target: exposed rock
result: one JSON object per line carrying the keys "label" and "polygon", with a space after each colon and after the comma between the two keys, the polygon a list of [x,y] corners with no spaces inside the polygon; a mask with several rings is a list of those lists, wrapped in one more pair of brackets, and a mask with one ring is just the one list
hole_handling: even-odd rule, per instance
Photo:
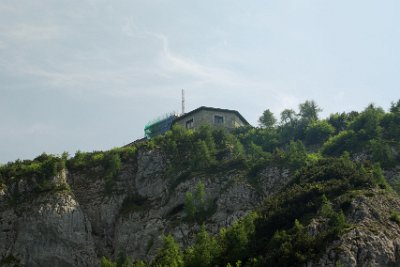
{"label": "exposed rock", "polygon": [[400,266],[400,226],[389,218],[394,211],[400,211],[400,201],[396,198],[388,197],[380,191],[373,191],[365,195],[361,195],[354,199],[351,204],[350,210],[347,214],[347,220],[352,226],[351,230],[343,234],[340,239],[333,242],[328,246],[324,254],[316,261],[308,264],[307,266],[341,266],[349,267],[396,266]]}
{"label": "exposed rock", "polygon": [[[197,183],[201,181],[205,185],[206,197],[216,205],[206,222],[207,229],[215,234],[222,227],[226,227],[255,208],[265,196],[273,195],[291,180],[288,171],[273,167],[266,169],[257,176],[255,183],[247,181],[247,174],[237,170],[231,170],[210,175],[196,175],[180,182],[171,189],[174,177],[166,178],[167,161],[165,156],[157,150],[139,149],[137,158],[123,164],[120,171],[111,184],[107,183],[103,168],[99,167],[74,173],[62,172],[57,176],[50,179],[54,188],[70,187],[73,193],[51,193],[35,195],[33,185],[22,179],[8,189],[2,189],[0,196],[2,210],[0,220],[0,256],[12,255],[22,263],[31,266],[95,266],[98,262],[98,256],[116,257],[120,251],[135,259],[151,260],[162,244],[162,236],[170,232],[184,247],[191,244],[199,225],[191,223],[185,223],[183,210],[186,193],[195,189]],[[27,202],[15,206],[8,203],[16,189],[19,194],[34,199],[30,207]]]}
{"label": "exposed rock", "polygon": [[31,266],[95,266],[98,262],[94,249],[94,244],[91,235],[91,225],[87,218],[80,208],[79,205],[70,194],[64,193],[54,193],[52,194],[44,194],[36,198],[33,202],[20,204],[17,208],[6,209],[1,212],[0,237],[1,241],[0,250],[0,255],[5,256],[12,255],[19,260],[22,265]]}
{"label": "exposed rock", "polygon": [[[160,151],[140,149],[137,157],[122,164],[120,171],[110,182],[105,175],[105,171],[102,167],[71,173],[65,171],[50,179],[52,190],[36,194],[33,186],[36,181],[22,180],[2,186],[0,190],[0,257],[12,256],[23,265],[30,266],[98,266],[100,256],[116,257],[120,251],[135,259],[151,260],[161,246],[163,234],[171,233],[184,247],[192,244],[194,235],[199,228],[198,224],[185,222],[184,210],[185,194],[189,191],[193,192],[200,181],[204,184],[207,197],[215,205],[215,209],[210,213],[205,223],[210,232],[216,234],[220,228],[228,226],[257,207],[264,198],[276,194],[291,182],[292,176],[288,170],[273,166],[264,169],[255,177],[249,177],[245,171],[235,169],[206,174],[197,173],[187,177],[178,183],[174,180],[179,177],[169,177],[166,173],[168,163],[165,156]],[[381,195],[379,191],[373,191],[366,195],[360,195],[353,200],[347,213],[347,219],[354,227],[329,245],[324,253],[316,260],[308,263],[307,266],[335,266],[339,263],[345,266],[400,266],[400,226],[389,218],[393,211],[400,211],[400,203],[398,199]],[[314,235],[324,230],[324,219],[312,221],[308,226],[309,234]],[[25,197],[15,203],[13,197],[16,193]]]}

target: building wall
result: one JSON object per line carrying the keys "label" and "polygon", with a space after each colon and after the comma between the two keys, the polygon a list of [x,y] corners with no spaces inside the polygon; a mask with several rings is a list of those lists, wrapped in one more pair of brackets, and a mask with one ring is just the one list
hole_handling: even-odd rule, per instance
{"label": "building wall", "polygon": [[[220,111],[206,110],[200,110],[188,116],[187,115],[177,119],[175,123],[179,124],[186,128],[190,128],[192,127],[186,127],[187,122],[193,120],[192,128],[194,129],[202,125],[206,125],[207,124],[216,127],[224,127],[228,129],[232,129],[246,125],[235,113],[229,112]],[[215,116],[223,117],[223,123],[215,123]]]}

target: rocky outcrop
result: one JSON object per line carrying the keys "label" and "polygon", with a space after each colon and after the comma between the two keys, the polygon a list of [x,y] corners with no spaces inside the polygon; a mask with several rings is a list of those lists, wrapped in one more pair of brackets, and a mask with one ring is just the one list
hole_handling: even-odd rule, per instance
{"label": "rocky outcrop", "polygon": [[339,240],[334,241],[327,247],[325,252],[317,261],[308,263],[307,267],[333,266],[355,267],[392,266],[400,266],[400,227],[399,222],[394,221],[392,216],[400,211],[400,200],[396,197],[391,197],[380,191],[375,190],[359,196],[352,200],[350,208],[347,214],[347,220],[351,225],[350,229],[340,236]]}
{"label": "rocky outcrop", "polygon": [[31,202],[22,203],[15,207],[11,207],[0,212],[0,249],[1,255],[15,258],[21,265],[32,266],[95,266],[98,262],[95,252],[95,247],[92,239],[90,222],[72,195],[66,192],[58,193],[41,194]]}
{"label": "rocky outcrop", "polygon": [[[256,208],[264,199],[277,193],[291,182],[292,176],[288,170],[274,166],[266,167],[253,177],[240,168],[223,168],[219,171],[205,173],[199,172],[184,176],[179,173],[175,176],[168,172],[168,161],[162,153],[156,150],[139,149],[137,157],[128,160],[123,163],[117,175],[111,181],[103,168],[99,167],[72,172],[64,171],[49,180],[50,185],[39,193],[32,185],[37,183],[31,179],[15,181],[0,188],[0,261],[16,263],[22,266],[98,266],[100,255],[115,258],[121,251],[134,259],[152,260],[162,243],[162,236],[170,232],[184,247],[192,244],[194,235],[200,226],[195,223],[185,221],[184,206],[186,192],[193,192],[200,181],[204,184],[206,197],[215,205],[205,221],[207,229],[212,233],[217,233],[221,227],[226,227]],[[353,199],[347,212],[347,220],[353,226],[337,240],[328,245],[325,252],[306,266],[400,266],[400,227],[390,216],[400,209],[399,199],[375,190],[365,194],[361,194]],[[311,235],[317,233],[324,223],[315,221],[309,226]]]}
{"label": "rocky outcrop", "polygon": [[[24,181],[9,185],[10,188],[3,188],[0,194],[0,257],[8,257],[25,266],[98,266],[98,257],[103,255],[113,258],[122,251],[134,259],[151,260],[162,243],[162,236],[170,232],[184,246],[190,245],[199,226],[193,223],[185,223],[183,210],[186,192],[193,191],[199,181],[204,184],[207,197],[216,207],[206,220],[206,227],[213,233],[217,233],[219,229],[230,225],[236,220],[255,208],[264,197],[275,193],[291,180],[288,172],[275,167],[265,169],[256,177],[248,178],[246,172],[234,169],[210,174],[198,174],[187,177],[180,182],[176,182],[176,177],[169,177],[166,173],[168,162],[165,156],[157,150],[140,149],[136,158],[123,163],[117,176],[113,178],[112,185],[105,177],[105,171],[102,167],[76,172],[64,172],[50,180],[54,189],[46,193],[36,194],[34,189]],[[12,194],[15,190],[25,198],[17,204],[12,203]],[[112,191],[105,190],[111,186]]]}

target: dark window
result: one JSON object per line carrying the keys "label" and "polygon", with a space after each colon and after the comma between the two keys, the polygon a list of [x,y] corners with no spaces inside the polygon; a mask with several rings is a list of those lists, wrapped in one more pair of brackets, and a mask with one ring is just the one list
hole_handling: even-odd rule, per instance
{"label": "dark window", "polygon": [[214,124],[222,124],[224,123],[224,119],[223,116],[221,116],[215,115],[214,118]]}
{"label": "dark window", "polygon": [[193,128],[193,118],[191,119],[186,121],[186,128],[189,129]]}

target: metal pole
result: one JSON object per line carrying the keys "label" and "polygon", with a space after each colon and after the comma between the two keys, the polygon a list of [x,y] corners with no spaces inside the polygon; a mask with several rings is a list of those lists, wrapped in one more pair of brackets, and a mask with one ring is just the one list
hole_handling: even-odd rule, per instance
{"label": "metal pole", "polygon": [[184,89],[182,89],[182,114],[186,113],[185,112],[185,100]]}

